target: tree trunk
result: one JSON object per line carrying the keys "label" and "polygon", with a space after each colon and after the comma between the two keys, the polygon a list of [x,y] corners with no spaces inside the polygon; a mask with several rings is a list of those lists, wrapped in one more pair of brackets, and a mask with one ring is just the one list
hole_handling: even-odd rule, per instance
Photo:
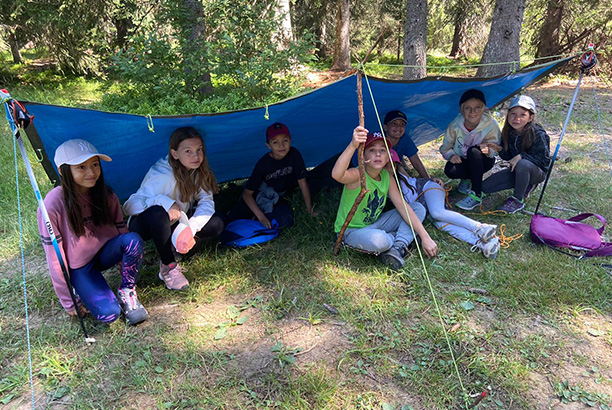
{"label": "tree trunk", "polygon": [[201,1],[197,0],[178,0],[178,5],[184,13],[181,23],[184,38],[182,46],[183,64],[185,75],[185,82],[188,91],[200,95],[206,95],[212,93],[213,89],[212,85],[210,72],[206,66],[205,55],[205,24],[203,7]]}
{"label": "tree trunk", "polygon": [[350,55],[350,9],[349,0],[337,0],[337,7],[336,33],[333,64],[331,68],[332,71],[345,71],[351,68]]}
{"label": "tree trunk", "polygon": [[10,47],[13,59],[13,63],[16,64],[21,64],[23,63],[23,59],[21,53],[20,54],[20,49],[15,31],[11,30],[10,30],[7,42],[8,42]]}
{"label": "tree trunk", "polygon": [[547,4],[547,10],[545,18],[540,30],[539,38],[537,43],[536,58],[551,56],[559,54],[560,50],[559,38],[561,22],[562,21],[564,5],[564,0],[549,0]]}
{"label": "tree trunk", "polygon": [[526,0],[496,0],[491,27],[488,40],[483,53],[481,64],[508,62],[504,64],[479,67],[476,75],[479,77],[491,77],[505,74],[520,68],[519,38]]}
{"label": "tree trunk", "polygon": [[287,49],[289,45],[293,40],[293,35],[291,19],[290,8],[290,0],[277,0],[276,14],[280,19],[280,25],[278,29],[276,41],[279,49]]}
{"label": "tree trunk", "polygon": [[451,51],[449,56],[453,58],[461,57],[466,55],[466,38],[467,40],[466,31],[466,25],[467,21],[466,10],[462,1],[461,3],[457,8],[455,12],[454,21],[454,31]]}
{"label": "tree trunk", "polygon": [[404,67],[403,79],[408,80],[421,79],[427,75],[426,62],[427,17],[428,9],[427,0],[406,0],[406,18],[404,34],[404,48],[403,65],[412,67]]}

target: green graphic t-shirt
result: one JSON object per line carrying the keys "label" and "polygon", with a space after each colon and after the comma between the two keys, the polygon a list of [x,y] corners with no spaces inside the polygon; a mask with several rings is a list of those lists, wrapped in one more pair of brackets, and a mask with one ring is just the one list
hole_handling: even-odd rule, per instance
{"label": "green graphic t-shirt", "polygon": [[[386,203],[390,180],[388,171],[383,169],[380,175],[381,180],[377,181],[373,179],[366,173],[366,187],[370,190],[365,196],[359,205],[355,214],[349,224],[348,228],[361,228],[370,225],[378,219]],[[341,198],[334,227],[337,234],[340,231],[353,204],[360,191],[360,187],[350,190],[345,185],[343,189]]]}

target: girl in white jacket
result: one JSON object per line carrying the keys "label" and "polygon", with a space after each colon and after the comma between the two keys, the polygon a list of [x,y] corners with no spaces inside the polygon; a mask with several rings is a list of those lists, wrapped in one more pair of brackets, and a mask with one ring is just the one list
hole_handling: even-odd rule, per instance
{"label": "girl in white jacket", "polygon": [[129,217],[129,230],[139,234],[145,240],[152,239],[160,257],[160,268],[159,277],[165,282],[167,289],[180,290],[187,288],[189,284],[175,258],[173,248],[180,253],[187,253],[195,244],[195,237],[210,237],[219,235],[223,229],[223,221],[215,214],[213,194],[218,192],[217,182],[206,158],[204,142],[197,130],[192,127],[182,127],[174,131],[169,140],[169,155],[159,160],[153,165],[145,176],[139,190],[124,203],[123,210]]}

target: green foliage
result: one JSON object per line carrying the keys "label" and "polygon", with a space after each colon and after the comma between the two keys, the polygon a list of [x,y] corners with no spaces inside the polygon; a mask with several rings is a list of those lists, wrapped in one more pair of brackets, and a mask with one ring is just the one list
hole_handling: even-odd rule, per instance
{"label": "green foliage", "polygon": [[[215,91],[231,100],[217,109],[233,109],[251,106],[287,97],[295,90],[299,77],[293,69],[312,60],[311,38],[307,33],[300,40],[290,43],[285,49],[279,49],[274,40],[279,21],[269,13],[272,2],[255,2],[243,0],[232,3],[232,7],[227,7],[227,2],[219,0],[204,2],[203,21],[196,22],[206,28],[205,41],[196,42],[197,48],[190,42],[194,34],[184,13],[176,12],[175,2],[167,1],[156,21],[170,21],[172,29],[156,24],[146,28],[147,34],[132,37],[126,51],[121,51],[113,57],[113,72],[127,84],[120,85],[122,92],[152,104],[166,105],[169,98],[172,105],[194,97],[204,100],[189,83],[200,79],[206,72],[210,73]],[[191,71],[191,67],[200,67],[197,73]]]}
{"label": "green foliage", "polygon": [[560,399],[562,403],[567,404],[573,402],[579,402],[583,403],[589,407],[597,407],[602,410],[611,410],[612,402],[609,396],[605,394],[595,393],[584,390],[581,386],[571,386],[569,382],[566,379],[565,381],[556,383],[554,387],[556,395]]}

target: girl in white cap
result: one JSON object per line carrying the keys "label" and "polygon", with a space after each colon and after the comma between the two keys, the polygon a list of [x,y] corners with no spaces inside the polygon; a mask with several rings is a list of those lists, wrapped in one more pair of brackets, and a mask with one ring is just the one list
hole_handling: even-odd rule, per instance
{"label": "girl in white cap", "polygon": [[[82,315],[89,312],[98,320],[111,323],[124,313],[128,324],[134,325],[147,319],[149,315],[136,296],[135,286],[142,261],[143,251],[143,241],[138,234],[128,232],[117,196],[104,182],[100,161],[112,161],[109,156],[100,153],[90,142],[79,139],[65,141],[57,148],[54,160],[61,178],[61,185],[51,190],[43,200],[59,245],[63,265],[68,269],[71,286],[66,284],[61,265],[52,243],[42,213],[38,209],[38,225],[54,287],[60,302],[69,315],[76,316],[78,308]],[[101,272],[117,264],[121,262],[121,281],[116,298]],[[78,296],[78,306],[74,306],[70,293],[72,286]]]}
{"label": "girl in white cap", "polygon": [[146,174],[140,187],[124,204],[123,208],[126,215],[130,215],[129,226],[131,231],[139,233],[144,240],[152,239],[160,257],[160,267],[159,278],[164,281],[167,288],[173,290],[184,290],[189,284],[176,260],[173,249],[182,254],[188,253],[195,244],[195,237],[209,237],[218,236],[223,230],[224,224],[220,217],[214,215],[215,211],[213,194],[219,192],[216,179],[207,161],[204,142],[200,133],[194,127],[181,127],[172,133],[169,143],[169,155],[158,160]]}
{"label": "girl in white cap", "polygon": [[513,188],[513,193],[499,209],[512,214],[521,210],[525,207],[525,200],[537,184],[545,180],[550,162],[550,138],[541,125],[535,123],[536,106],[534,100],[530,96],[523,95],[515,98],[511,101],[504,126],[502,130],[501,146],[495,147],[501,158],[508,161],[510,166],[488,177],[483,183],[483,192],[490,193]]}

